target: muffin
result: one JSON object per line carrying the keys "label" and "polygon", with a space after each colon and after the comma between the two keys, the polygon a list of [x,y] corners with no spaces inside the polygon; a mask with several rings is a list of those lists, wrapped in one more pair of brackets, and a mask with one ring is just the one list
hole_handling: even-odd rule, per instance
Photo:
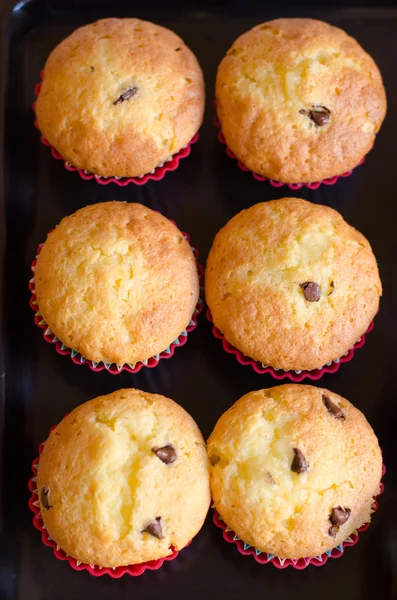
{"label": "muffin", "polygon": [[184,548],[202,527],[210,505],[209,469],[204,440],[194,420],[183,408],[168,398],[133,389],[124,389],[89,401],[73,410],[50,434],[39,461],[37,476],[37,484],[41,515],[50,536],[68,555],[84,563],[108,567],[142,563],[168,556],[172,553],[171,547],[178,550]]}
{"label": "muffin", "polygon": [[345,354],[366,331],[378,310],[381,285],[376,260],[365,237],[344,221],[341,215],[329,207],[313,204],[299,198],[285,198],[255,205],[237,214],[217,234],[207,260],[205,283],[206,299],[215,325],[222,333],[227,341],[248,357],[272,368],[297,371],[318,369]]}
{"label": "muffin", "polygon": [[199,281],[195,257],[189,244],[174,224],[163,216],[139,204],[118,202],[105,202],[85,207],[63,219],[57,228],[49,234],[37,259],[34,278],[38,309],[49,328],[64,345],[74,350],[90,361],[132,365],[156,355],[166,349],[187,328],[199,298]]}
{"label": "muffin", "polygon": [[211,489],[214,506],[222,518],[241,540],[263,552],[267,552],[280,558],[299,558],[316,556],[332,549],[341,543],[360,526],[370,521],[373,498],[379,491],[382,468],[382,457],[376,436],[363,414],[345,399],[327,390],[306,385],[290,384],[248,393],[221,416],[207,443],[211,469]]}
{"label": "muffin", "polygon": [[36,113],[39,129],[48,142],[73,166],[101,176],[134,177],[149,173],[184,147],[195,135],[202,124],[205,100],[203,75],[195,56],[175,33],[158,25],[137,19],[105,19],[78,29],[56,47],[50,55],[45,65],[42,83],[36,106]]}
{"label": "muffin", "polygon": [[372,146],[386,113],[386,97],[380,73],[374,61],[355,40],[340,29],[315,19],[276,19],[255,27],[238,38],[219,65],[216,82],[216,106],[226,144],[234,154],[248,169],[267,178],[287,183],[315,182],[347,172],[357,166]]}

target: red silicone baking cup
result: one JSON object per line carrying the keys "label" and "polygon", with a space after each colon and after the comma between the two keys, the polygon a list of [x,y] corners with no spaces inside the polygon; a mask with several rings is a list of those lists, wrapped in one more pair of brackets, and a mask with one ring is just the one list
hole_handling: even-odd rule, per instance
{"label": "red silicone baking cup", "polygon": [[[131,373],[138,373],[143,367],[152,368],[156,367],[161,359],[170,359],[174,354],[175,348],[185,345],[187,341],[188,334],[197,327],[197,318],[203,309],[203,303],[201,297],[199,297],[195,310],[187,327],[169,347],[160,353],[144,361],[137,362],[136,364],[125,364],[120,366],[113,363],[95,362],[88,360],[78,352],[64,345],[55,335],[50,329],[42,317],[38,309],[38,304],[35,291],[35,282],[33,277],[29,282],[29,288],[31,292],[30,305],[35,313],[35,324],[43,330],[43,336],[46,342],[54,344],[58,353],[65,356],[70,356],[73,362],[78,365],[87,364],[92,371],[98,372],[105,369],[110,373],[114,375],[118,374],[124,371]],[[198,274],[201,282],[204,271],[203,267],[197,262],[199,253],[197,249],[191,246],[196,261]],[[39,244],[36,257],[31,265],[31,269],[34,274],[38,256],[44,244]],[[184,238],[190,243],[190,238],[188,234],[181,232]]]}
{"label": "red silicone baking cup", "polygon": [[[328,186],[333,185],[337,182],[339,178],[344,178],[348,177],[352,174],[353,170],[350,170],[340,175],[336,176],[316,182],[308,183],[286,183],[267,178],[251,171],[239,160],[227,146],[224,136],[221,129],[221,123],[218,117],[214,116],[214,123],[219,130],[217,137],[222,144],[226,146],[226,154],[231,158],[237,160],[238,166],[243,172],[250,172],[255,179],[261,182],[268,181],[273,187],[278,188],[285,186],[292,190],[298,190],[304,187],[314,190],[318,189],[321,184],[328,185]],[[357,167],[363,164],[365,160],[365,156],[364,155]]]}
{"label": "red silicone baking cup", "polygon": [[[223,531],[223,538],[229,543],[235,544],[239,552],[244,556],[251,555],[259,564],[266,564],[270,563],[279,569],[284,569],[290,566],[298,570],[302,570],[308,567],[309,565],[322,566],[327,562],[329,558],[338,558],[343,555],[345,548],[353,546],[357,544],[359,540],[359,534],[367,530],[371,523],[366,523],[358,529],[353,532],[343,543],[328,551],[318,556],[305,558],[293,559],[283,559],[271,554],[260,551],[241,540],[226,524],[221,518],[218,512],[214,508],[213,523]],[[379,494],[373,499],[372,514],[376,511],[378,507],[377,497],[384,492],[384,486],[381,481]],[[382,478],[386,472],[386,468],[382,464]]]}
{"label": "red silicone baking cup", "polygon": [[[43,522],[40,511],[40,506],[38,498],[37,481],[36,476],[39,462],[39,458],[44,448],[45,442],[39,445],[39,457],[34,460],[32,464],[33,475],[29,481],[28,486],[31,493],[28,504],[30,509],[34,513],[33,520],[34,527],[41,532],[42,542],[47,546],[52,548],[55,556],[60,560],[67,561],[72,568],[77,571],[87,571],[92,575],[96,577],[108,575],[116,580],[126,574],[134,577],[141,575],[147,570],[156,571],[162,566],[164,562],[173,560],[178,556],[179,552],[171,546],[172,554],[163,558],[143,563],[113,568],[103,568],[96,565],[91,565],[80,562],[66,554],[49,535]],[[56,425],[51,428],[50,433],[57,427]]]}
{"label": "red silicone baking cup", "polygon": [[355,351],[363,346],[366,340],[366,336],[374,327],[374,322],[373,320],[367,330],[348,352],[338,359],[327,364],[320,369],[296,371],[286,371],[267,366],[246,356],[227,341],[219,329],[215,325],[209,308],[208,307],[206,313],[207,319],[212,323],[212,331],[214,336],[222,341],[223,348],[227,353],[235,355],[239,363],[243,365],[249,365],[259,374],[269,374],[277,380],[289,379],[295,383],[299,383],[305,379],[315,380],[319,380],[325,373],[330,374],[337,372],[341,364],[351,361],[354,355]]}
{"label": "red silicone baking cup", "polygon": [[[103,185],[107,185],[110,183],[114,183],[120,187],[124,187],[131,183],[140,186],[146,184],[149,180],[160,181],[168,171],[175,171],[178,167],[181,159],[186,158],[191,153],[191,145],[198,141],[199,137],[198,131],[188,144],[182,148],[179,152],[175,154],[167,161],[161,164],[151,172],[138,177],[102,177],[94,174],[86,170],[76,168],[70,163],[64,160],[60,153],[41,135],[41,142],[45,145],[50,148],[53,158],[63,161],[66,169],[72,172],[77,172],[83,180],[90,180],[95,179],[98,184]],[[39,95],[42,83],[41,82],[36,85],[34,90],[36,97]],[[40,131],[37,121],[36,119],[33,124]],[[32,108],[35,113],[36,102],[34,102]],[[42,80],[43,71],[41,71],[40,77]]]}

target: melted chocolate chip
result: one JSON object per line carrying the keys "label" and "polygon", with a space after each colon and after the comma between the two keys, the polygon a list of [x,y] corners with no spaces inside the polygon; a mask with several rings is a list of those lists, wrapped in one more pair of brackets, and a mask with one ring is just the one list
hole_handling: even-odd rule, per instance
{"label": "melted chocolate chip", "polygon": [[303,289],[303,293],[306,300],[310,302],[318,302],[321,296],[321,289],[319,284],[315,282],[305,282],[299,285]]}
{"label": "melted chocolate chip", "polygon": [[309,464],[306,460],[304,455],[301,450],[297,449],[298,448],[293,448],[294,456],[291,466],[291,470],[296,473],[300,474],[307,471],[309,468]]}
{"label": "melted chocolate chip", "polygon": [[330,515],[329,519],[332,525],[336,526],[340,526],[347,522],[350,517],[351,511],[351,509],[339,506],[333,508]]}
{"label": "melted chocolate chip", "polygon": [[338,406],[333,402],[332,402],[330,398],[323,394],[322,396],[322,400],[325,406],[329,412],[331,414],[338,420],[345,420],[345,416],[343,412],[339,406]]}
{"label": "melted chocolate chip", "polygon": [[330,536],[335,538],[339,530],[339,526],[335,525],[333,525],[329,528],[328,533]]}
{"label": "melted chocolate chip", "polygon": [[127,90],[116,99],[117,100],[112,103],[115,105],[119,104],[130,99],[132,97],[138,92],[138,88],[134,85],[133,87]]}
{"label": "melted chocolate chip", "polygon": [[48,510],[52,508],[50,504],[49,494],[50,492],[49,488],[45,486],[41,490],[41,497],[40,495],[42,507]]}
{"label": "melted chocolate chip", "polygon": [[325,125],[329,121],[330,115],[330,111],[327,107],[318,105],[312,105],[312,107],[308,112],[304,109],[300,109],[298,113],[308,116],[315,124],[315,125],[320,127]]}
{"label": "melted chocolate chip", "polygon": [[331,288],[330,292],[326,295],[329,296],[333,293],[335,287],[334,282],[335,281],[331,281],[330,286]]}
{"label": "melted chocolate chip", "polygon": [[330,116],[330,112],[326,107],[320,106],[309,111],[308,115],[311,120],[318,126],[324,126],[329,120]]}
{"label": "melted chocolate chip", "polygon": [[94,66],[92,66],[90,67],[91,71],[92,72],[96,71],[95,70]]}
{"label": "melted chocolate chip", "polygon": [[153,447],[152,450],[161,461],[166,464],[172,464],[177,459],[177,455],[175,450],[172,445],[167,445],[165,446],[160,448],[156,447]]}
{"label": "melted chocolate chip", "polygon": [[156,519],[149,524],[142,532],[146,532],[160,540],[164,537],[163,535],[161,521],[161,517],[156,517]]}

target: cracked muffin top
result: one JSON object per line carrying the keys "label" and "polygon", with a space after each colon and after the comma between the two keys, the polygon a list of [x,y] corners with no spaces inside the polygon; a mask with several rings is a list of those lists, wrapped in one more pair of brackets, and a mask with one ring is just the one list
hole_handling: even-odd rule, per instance
{"label": "cracked muffin top", "polygon": [[315,182],[343,173],[357,166],[372,146],[386,113],[386,97],[380,73],[374,61],[355,40],[340,29],[320,21],[308,19],[278,19],[254,27],[236,40],[219,65],[216,83],[216,95],[217,111],[227,145],[241,162],[254,172],[272,179],[288,183]]}
{"label": "cracked muffin top", "polygon": [[36,116],[41,133],[62,156],[74,166],[101,176],[133,177],[148,173],[175,154],[193,138],[202,123],[205,99],[203,75],[195,56],[175,33],[158,25],[137,19],[104,19],[78,29],[56,47],[50,55],[45,65],[42,84],[36,106]]}
{"label": "cracked muffin top", "polygon": [[114,567],[140,563],[168,556],[172,547],[178,550],[183,549],[202,527],[210,504],[209,467],[204,440],[194,420],[182,407],[165,397],[132,389],[125,389],[86,402],[68,414],[49,436],[39,461],[37,483],[41,515],[50,536],[68,554],[79,561],[104,567]]}
{"label": "cracked muffin top", "polygon": [[254,205],[233,217],[217,234],[208,257],[205,278],[206,301],[211,311],[214,324],[223,334],[227,341],[247,356],[276,369],[293,370],[309,370],[321,368],[330,361],[338,359],[350,349],[366,331],[377,312],[382,288],[376,261],[369,243],[363,235],[346,223],[338,212],[328,207],[311,203],[297,198],[284,198]]}
{"label": "cracked muffin top", "polygon": [[327,390],[307,385],[289,384],[248,393],[222,415],[208,441],[207,446],[211,467],[211,491],[215,507],[224,521],[243,541],[260,550],[284,558],[303,558],[319,555],[342,543],[356,529],[370,521],[373,496],[378,495],[382,469],[382,457],[376,436],[364,415],[345,399]]}
{"label": "cracked muffin top", "polygon": [[159,213],[151,210],[140,204],[120,202],[105,202],[88,206],[65,218],[48,236],[38,257],[34,276],[39,310],[50,329],[63,343],[91,361],[133,365],[166,350],[188,325],[196,306],[199,294],[199,281],[195,257],[189,244],[175,225]]}

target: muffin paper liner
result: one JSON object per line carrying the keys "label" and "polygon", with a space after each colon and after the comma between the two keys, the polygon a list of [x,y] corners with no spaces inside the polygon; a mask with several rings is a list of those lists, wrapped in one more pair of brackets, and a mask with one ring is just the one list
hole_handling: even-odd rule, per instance
{"label": "muffin paper liner", "polygon": [[[218,117],[214,116],[214,125],[219,129],[217,136],[219,141],[226,146],[226,154],[231,158],[237,160],[238,166],[243,172],[250,172],[255,179],[261,182],[268,181],[273,187],[278,188],[285,186],[292,190],[298,190],[304,187],[314,190],[318,189],[321,184],[328,185],[328,186],[333,185],[337,182],[339,178],[345,178],[350,176],[354,169],[348,171],[342,174],[330,178],[315,182],[307,183],[308,182],[296,183],[286,183],[271,179],[266,178],[266,177],[250,171],[233,153],[227,146],[224,136],[221,129],[221,123]],[[365,156],[364,155],[357,167],[363,164],[365,160]]]}
{"label": "muffin paper liner", "polygon": [[221,332],[215,325],[209,308],[207,307],[206,316],[212,325],[212,331],[214,336],[223,342],[223,348],[227,353],[235,355],[239,363],[243,365],[249,365],[259,374],[270,374],[274,379],[278,380],[289,379],[295,383],[299,383],[305,379],[318,380],[322,377],[324,373],[332,374],[338,371],[339,367],[343,363],[349,362],[353,359],[355,351],[363,346],[366,340],[366,336],[374,327],[374,321],[372,321],[366,332],[360,338],[349,351],[345,353],[342,357],[328,363],[319,369],[297,371],[278,369],[265,365],[245,355],[229,343]]}
{"label": "muffin paper liner", "polygon": [[[179,552],[171,546],[172,554],[163,558],[142,563],[111,568],[101,567],[97,565],[83,563],[66,554],[49,535],[43,521],[40,511],[40,505],[38,497],[37,482],[37,472],[40,456],[46,443],[44,442],[39,445],[39,456],[33,461],[32,466],[33,475],[29,481],[28,486],[31,493],[28,504],[30,509],[34,514],[33,519],[33,524],[35,528],[41,532],[41,538],[43,543],[47,546],[52,548],[55,556],[60,560],[67,561],[72,568],[77,571],[88,571],[92,576],[99,577],[108,574],[111,578],[118,579],[124,575],[137,576],[141,575],[147,570],[158,570],[165,562],[174,560],[178,556]],[[50,433],[58,426],[56,425],[50,429]]]}
{"label": "muffin paper liner", "polygon": [[[318,556],[295,559],[286,559],[280,558],[270,553],[262,552],[246,543],[242,540],[228,527],[214,507],[213,523],[222,530],[224,539],[229,543],[236,545],[239,552],[245,556],[249,555],[253,556],[256,561],[262,565],[270,563],[279,569],[284,569],[290,566],[298,570],[302,570],[311,565],[319,567],[324,565],[330,558],[338,558],[343,555],[345,548],[356,545],[359,540],[359,534],[367,530],[371,523],[366,523],[352,533],[343,543],[328,551]],[[384,492],[384,486],[381,481],[379,494],[373,498],[372,510],[372,514],[377,510],[378,506],[377,497]],[[382,478],[386,472],[386,468],[382,464]]]}
{"label": "muffin paper liner", "polygon": [[[186,158],[191,153],[191,145],[198,141],[199,137],[198,131],[190,142],[179,151],[164,162],[159,164],[154,170],[141,176],[133,177],[104,177],[94,174],[89,171],[77,168],[63,158],[59,152],[41,135],[41,142],[45,145],[50,148],[53,158],[63,161],[66,169],[72,172],[77,172],[83,180],[90,180],[95,179],[98,184],[103,185],[107,185],[110,183],[114,183],[120,187],[124,187],[131,183],[140,186],[146,184],[149,180],[160,181],[168,171],[175,171],[178,167],[181,159]],[[38,96],[42,85],[41,81],[35,87],[35,95]],[[33,124],[40,132],[40,130],[36,119]],[[36,102],[34,102],[32,108],[35,113]],[[42,80],[43,71],[41,71],[40,77]]]}
{"label": "muffin paper liner", "polygon": [[[199,297],[195,310],[188,325],[167,349],[146,360],[132,364],[116,365],[115,363],[97,362],[93,362],[81,355],[78,351],[65,346],[55,335],[44,320],[38,308],[38,303],[35,291],[35,281],[33,276],[29,282],[29,288],[31,292],[30,305],[35,314],[34,320],[36,325],[43,330],[43,336],[46,342],[54,344],[58,353],[65,356],[69,355],[74,363],[78,365],[87,364],[92,371],[98,372],[105,369],[111,374],[116,375],[124,371],[131,373],[137,373],[144,367],[152,368],[156,367],[161,359],[170,359],[174,354],[175,348],[185,345],[187,341],[188,334],[197,327],[197,318],[203,309],[203,300]],[[198,274],[201,282],[204,271],[203,267],[197,262],[199,253],[197,249],[191,246],[192,251],[196,260]],[[31,269],[34,274],[38,256],[44,244],[39,244],[36,257],[31,265]],[[181,232],[184,238],[190,243],[190,238],[188,234]],[[200,297],[203,292],[200,285]]]}

